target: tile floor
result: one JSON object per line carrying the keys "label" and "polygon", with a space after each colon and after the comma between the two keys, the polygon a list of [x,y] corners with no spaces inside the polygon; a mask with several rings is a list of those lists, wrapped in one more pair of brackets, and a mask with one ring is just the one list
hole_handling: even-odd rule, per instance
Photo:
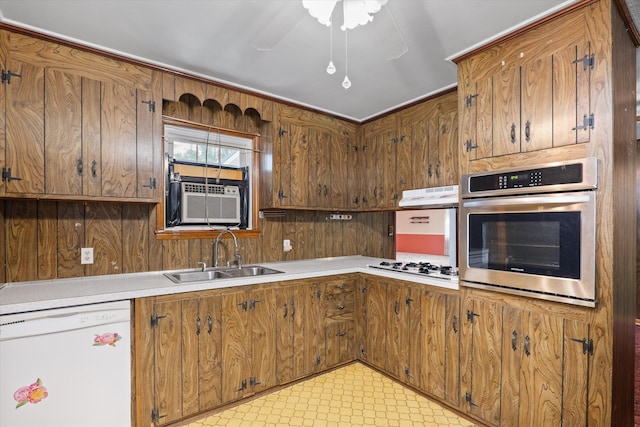
{"label": "tile floor", "polygon": [[230,427],[307,426],[319,427],[324,426],[368,426],[428,426],[438,427],[453,426],[472,427],[473,423],[458,416],[452,412],[369,368],[359,363],[355,363],[303,382],[301,382],[189,424],[185,427],[201,427],[224,426]]}

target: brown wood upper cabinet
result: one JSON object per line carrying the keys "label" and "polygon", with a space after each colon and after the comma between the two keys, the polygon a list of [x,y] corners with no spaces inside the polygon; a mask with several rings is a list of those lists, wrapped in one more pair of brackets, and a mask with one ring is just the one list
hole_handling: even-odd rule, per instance
{"label": "brown wood upper cabinet", "polygon": [[[118,67],[117,61],[101,61],[109,66],[102,71],[88,70],[82,64],[82,54],[73,56],[64,48],[58,48],[50,43],[11,34],[11,49],[2,69],[12,76],[3,82],[6,117],[3,130],[6,137],[0,140],[4,145],[5,157],[0,159],[4,186],[0,186],[0,195],[8,197],[45,197],[69,199],[91,199],[154,200],[159,193],[156,166],[159,155],[154,136],[154,120],[160,119],[154,108],[156,101],[150,89],[150,81],[144,88],[116,76],[108,79],[109,67]],[[40,55],[27,55],[16,50],[25,45],[41,49]]]}
{"label": "brown wood upper cabinet", "polygon": [[[590,100],[590,74],[595,64],[590,52],[589,43],[584,40],[584,35],[572,33],[575,27],[557,35],[557,39],[550,35],[545,35],[550,41],[537,50],[534,43],[542,36],[537,32],[527,34],[481,54],[473,60],[462,61],[459,65],[459,79],[460,95],[459,104],[462,152],[470,160],[501,156],[587,142],[595,119],[591,113]],[[505,61],[495,61],[496,55],[503,55]],[[565,26],[558,26],[555,33]]]}

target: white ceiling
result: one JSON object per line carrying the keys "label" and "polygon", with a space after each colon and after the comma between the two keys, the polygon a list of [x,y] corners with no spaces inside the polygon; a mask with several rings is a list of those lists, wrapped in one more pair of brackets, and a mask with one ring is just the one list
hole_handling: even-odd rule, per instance
{"label": "white ceiling", "polygon": [[[336,24],[333,33],[333,60],[338,70],[332,77],[325,72],[330,55],[330,31],[309,15],[299,0],[0,0],[0,19],[5,22],[193,74],[311,107],[349,119],[361,121],[456,85],[456,66],[449,60],[472,47],[570,4],[577,0],[390,0],[368,25],[348,31],[348,74],[353,85],[347,91],[340,86],[345,74],[345,36]],[[392,59],[402,44],[403,38],[409,51],[396,59]],[[394,20],[400,29],[402,37],[395,31]]]}

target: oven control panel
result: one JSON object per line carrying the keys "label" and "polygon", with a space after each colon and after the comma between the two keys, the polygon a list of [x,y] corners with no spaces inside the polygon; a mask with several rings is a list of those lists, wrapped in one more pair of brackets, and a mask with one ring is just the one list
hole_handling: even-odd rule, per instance
{"label": "oven control panel", "polygon": [[597,158],[588,158],[582,160],[534,166],[524,169],[514,169],[465,175],[462,182],[463,194],[482,194],[534,192],[597,188]]}

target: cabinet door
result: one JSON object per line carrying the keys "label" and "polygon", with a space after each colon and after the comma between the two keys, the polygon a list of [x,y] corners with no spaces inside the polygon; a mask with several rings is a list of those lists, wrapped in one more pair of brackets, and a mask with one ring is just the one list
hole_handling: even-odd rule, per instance
{"label": "cabinet door", "polygon": [[489,77],[484,79],[476,80],[469,79],[464,81],[463,86],[459,94],[461,97],[458,102],[460,115],[459,122],[459,127],[462,134],[460,140],[464,148],[461,152],[464,154],[464,158],[468,161],[490,157],[493,155],[493,78]]}
{"label": "cabinet door", "polygon": [[154,304],[154,312],[158,320],[158,324],[154,331],[154,348],[155,370],[154,374],[155,384],[155,410],[158,415],[158,425],[168,424],[183,418],[182,406],[183,398],[182,377],[183,373],[181,368],[182,362],[182,305],[180,300],[158,303]]}
{"label": "cabinet door", "polygon": [[[309,129],[309,169],[308,173],[309,201],[310,206],[319,207],[329,207],[330,203],[331,175],[331,134],[318,129]],[[305,185],[307,181],[303,181],[300,185]]]}
{"label": "cabinet door", "polygon": [[421,303],[422,339],[425,348],[421,373],[421,388],[428,393],[444,401],[446,390],[446,340],[446,295],[441,293],[430,291],[423,291]]}
{"label": "cabinet door", "polygon": [[276,364],[277,370],[276,374],[277,384],[283,384],[294,380],[294,356],[295,352],[294,335],[293,306],[294,302],[294,287],[290,286],[277,289],[277,296],[276,327],[277,332],[276,353]]}
{"label": "cabinet door", "polygon": [[365,307],[365,314],[364,339],[365,345],[364,352],[362,356],[367,362],[381,369],[385,369],[386,331],[386,325],[387,307],[386,298],[387,287],[385,283],[374,280],[366,279],[366,290],[364,295]]}
{"label": "cabinet door", "polygon": [[324,285],[320,283],[313,283],[306,292],[305,303],[305,314],[304,318],[305,332],[304,352],[305,356],[305,374],[307,375],[319,372],[325,369],[326,363],[325,357],[326,351],[326,332],[324,326],[324,313],[323,309]]}
{"label": "cabinet door", "polygon": [[460,298],[456,295],[447,295],[446,300],[445,333],[446,346],[445,355],[445,400],[453,406],[457,408],[459,404],[460,382],[460,307]]}
{"label": "cabinet door", "polygon": [[386,307],[386,353],[385,370],[391,375],[400,379],[404,378],[404,369],[408,367],[409,335],[409,318],[408,313],[409,305],[407,300],[408,289],[406,285],[393,284],[393,286],[387,286]]}
{"label": "cabinet door", "polygon": [[102,192],[101,132],[101,99],[102,87],[101,82],[86,78],[82,78],[82,186],[82,194],[89,196],[101,196]]}
{"label": "cabinet door", "polygon": [[587,405],[589,368],[591,351],[589,349],[593,344],[588,323],[577,320],[564,319],[564,358],[563,362],[562,417],[563,425],[580,426],[590,425],[587,418]]}
{"label": "cabinet door", "polygon": [[130,87],[110,82],[102,82],[102,106],[101,110],[102,126],[101,131],[102,167],[102,195],[106,197],[137,197],[136,137],[137,133],[136,116],[137,109],[136,100],[136,90]]}
{"label": "cabinet door", "polygon": [[442,112],[439,116],[438,123],[438,141],[437,158],[434,172],[436,180],[434,186],[457,185],[459,180],[458,145],[458,132],[457,111]]}
{"label": "cabinet door", "polygon": [[466,298],[463,305],[463,314],[466,318],[462,323],[461,350],[460,354],[461,372],[461,400],[469,413],[491,425],[498,425],[500,421],[502,328],[502,306],[496,302],[480,299]]}
{"label": "cabinet door", "polygon": [[45,71],[43,67],[13,60],[8,60],[8,69],[12,74],[11,80],[6,85],[6,153],[5,166],[6,170],[11,172],[11,178],[5,181],[5,191],[7,195],[14,193],[41,194],[45,192],[44,178],[45,164],[45,137],[44,133],[45,105]]}
{"label": "cabinet door", "polygon": [[280,170],[280,181],[279,200],[280,206],[305,207],[309,206],[309,191],[308,187],[309,179],[309,132],[307,127],[301,126],[291,123],[282,122],[279,134],[280,144],[280,159],[282,163],[278,167]]}
{"label": "cabinet door", "polygon": [[348,177],[349,169],[355,168],[355,165],[349,163],[349,156],[350,148],[348,135],[334,134],[330,134],[329,147],[330,168],[331,168],[329,184],[328,201],[326,207],[337,209],[344,209],[349,207],[349,196]]}
{"label": "cabinet door", "polygon": [[137,113],[136,126],[136,146],[137,154],[136,158],[137,172],[137,184],[136,189],[138,198],[143,198],[154,199],[159,180],[156,178],[154,169],[155,161],[154,157],[158,155],[159,148],[154,145],[154,120],[156,113],[155,103],[151,91],[136,90],[137,101],[136,106]]}
{"label": "cabinet door", "polygon": [[61,71],[46,68],[45,75],[45,177],[46,190],[47,194],[68,195],[82,195],[83,162],[82,153],[82,77]]}
{"label": "cabinet door", "polygon": [[251,322],[250,346],[251,356],[251,373],[248,380],[251,393],[256,393],[272,387],[276,384],[276,291],[273,287],[268,289],[256,290],[251,292],[249,303],[249,307]]}
{"label": "cabinet door", "polygon": [[354,324],[353,320],[348,320],[328,319],[326,326],[326,360],[327,368],[335,366],[339,364],[345,363],[353,359],[353,349],[352,344],[354,336]]}
{"label": "cabinet door", "polygon": [[249,356],[251,350],[248,308],[248,296],[246,292],[241,291],[225,294],[222,298],[222,399],[223,403],[239,399],[247,395],[249,386],[248,381],[251,360]]}
{"label": "cabinet door", "polygon": [[587,41],[576,45],[571,45],[553,55],[553,146],[561,146],[589,142],[592,126],[585,125],[585,119],[589,119],[591,113],[590,90],[590,74],[593,67],[588,61],[591,57],[590,45]]}
{"label": "cabinet door", "polygon": [[522,133],[520,137],[522,152],[534,151],[552,147],[553,143],[553,73],[552,56],[547,56],[530,62],[522,66],[522,81],[521,92],[522,106],[521,127]]}
{"label": "cabinet door", "polygon": [[515,67],[503,71],[493,76],[493,156],[499,156],[521,152],[520,139],[520,108],[521,104],[520,91],[520,67]]}
{"label": "cabinet door", "polygon": [[199,311],[197,319],[200,318],[199,337],[199,360],[198,383],[199,409],[200,412],[208,410],[218,406],[222,403],[222,372],[221,368],[222,348],[221,303],[221,295],[202,297],[199,302]]}

